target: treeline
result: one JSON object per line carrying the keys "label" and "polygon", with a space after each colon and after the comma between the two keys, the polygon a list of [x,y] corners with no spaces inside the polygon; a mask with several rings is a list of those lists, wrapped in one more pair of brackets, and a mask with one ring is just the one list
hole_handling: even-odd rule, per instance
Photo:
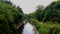
{"label": "treeline", "polygon": [[0,0],[0,34],[16,34],[16,26],[20,20],[22,20],[23,17],[22,16],[23,13],[21,8],[18,6],[13,5],[12,2],[5,0]]}
{"label": "treeline", "polygon": [[31,13],[27,16],[30,16],[27,18],[30,18],[38,20],[40,23],[40,21],[47,22],[48,21],[60,23],[60,1],[55,1],[53,2],[46,7],[45,7],[42,5],[37,6],[37,10],[36,8],[35,12]]}
{"label": "treeline", "polygon": [[46,7],[45,7],[42,5],[37,6],[37,10],[36,8],[35,12],[31,13],[27,15],[28,17],[29,22],[34,25],[37,29],[39,33],[40,34],[60,34],[60,1],[55,1],[53,2]]}
{"label": "treeline", "polygon": [[[60,32],[60,29],[59,28],[55,28],[55,26],[54,27],[51,27],[51,26],[47,26],[47,24],[46,25],[40,25],[40,21],[47,22],[47,21],[51,21],[53,23],[53,22],[60,23],[60,1],[55,1],[48,5],[47,7],[41,6],[39,5],[39,6],[37,6],[37,8],[35,12],[29,14],[24,14],[21,8],[18,6],[13,5],[12,2],[6,0],[0,0],[0,34],[16,34],[16,26],[18,24],[19,21],[22,21],[23,19],[26,19],[35,25],[38,31],[39,31],[39,34],[55,34],[55,32],[56,32],[56,34]],[[58,31],[56,31],[58,29]],[[50,23],[48,22],[48,23]],[[46,31],[46,30],[48,30]],[[47,31],[49,31],[47,32]]]}

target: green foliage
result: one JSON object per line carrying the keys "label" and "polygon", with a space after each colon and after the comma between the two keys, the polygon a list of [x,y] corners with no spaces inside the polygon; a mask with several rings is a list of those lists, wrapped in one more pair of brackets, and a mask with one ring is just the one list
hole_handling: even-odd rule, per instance
{"label": "green foliage", "polygon": [[16,25],[18,22],[18,21],[22,19],[22,15],[20,15],[24,13],[22,12],[21,8],[17,7],[14,6],[9,3],[11,2],[7,2],[5,3],[0,3],[0,34],[12,34],[16,33]]}
{"label": "green foliage", "polygon": [[[55,25],[56,26],[52,25],[48,26],[50,24],[44,24],[42,23],[41,25],[40,21],[41,21],[45,22],[50,21],[55,22],[55,20],[57,24],[59,22],[60,24],[60,1],[57,1],[53,2],[45,8],[43,7],[45,6],[37,6],[37,7],[36,11],[27,15],[28,14],[23,14],[22,10],[19,6],[17,7],[15,6],[10,2],[6,0],[0,0],[0,34],[12,34],[16,33],[16,26],[19,22],[20,21],[21,21],[23,17],[23,20],[27,19],[29,22],[35,26],[36,26],[37,30],[38,30],[39,34],[60,34],[60,28],[59,27]],[[48,23],[49,23],[50,22],[48,22]],[[60,25],[59,24],[59,26],[60,26]]]}
{"label": "green foliage", "polygon": [[30,23],[34,25],[37,29],[39,33],[40,34],[60,34],[60,26],[59,28],[60,24],[59,26],[55,25],[47,24],[42,23],[42,24],[38,22],[38,21],[34,19],[30,19]]}
{"label": "green foliage", "polygon": [[39,21],[42,21],[44,13],[44,7],[42,6],[38,6],[36,10],[36,12],[31,13],[30,12],[29,17],[35,19]]}
{"label": "green foliage", "polygon": [[44,6],[37,6],[36,13],[35,13],[38,21],[42,21],[44,13]]}
{"label": "green foliage", "polygon": [[59,16],[60,18],[60,1],[59,3],[57,2],[52,2],[50,5],[45,8],[45,10],[44,19],[42,20],[47,21],[55,21],[59,22],[60,20]]}
{"label": "green foliage", "polygon": [[[56,24],[56,23],[60,23],[60,1],[54,1],[54,2],[52,2],[51,4],[44,8],[43,6],[38,6],[35,12],[31,13],[27,15],[25,14],[24,17],[29,20],[29,22],[36,27],[39,33],[39,34],[60,34],[60,25],[59,26],[57,26],[58,24]],[[45,23],[42,23],[40,21],[47,22],[47,23],[50,23],[51,22],[51,23],[55,23],[55,24],[53,24],[51,25],[51,24],[45,24]],[[48,22],[49,21],[49,22]],[[55,24],[56,24],[56,25]]]}
{"label": "green foliage", "polygon": [[51,3],[51,4],[44,8],[43,6],[38,6],[35,12],[29,14],[30,17],[39,21],[45,21],[43,22],[50,21],[55,22],[55,21],[59,23],[60,23],[60,1],[55,1]]}
{"label": "green foliage", "polygon": [[[36,26],[37,30],[38,30],[39,34],[60,34],[60,24],[59,24],[59,26],[57,26],[58,24],[56,24],[56,23],[60,23],[60,1],[54,1],[54,2],[52,2],[51,4],[44,8],[42,6],[38,6],[38,7],[35,12],[29,14],[30,20],[29,21],[30,23],[33,24],[34,26]],[[51,23],[55,23],[55,24],[52,24],[52,25],[51,24],[41,23],[41,21],[46,22],[48,23],[51,22]],[[49,22],[48,22],[49,21]],[[56,25],[55,24],[56,24]]]}

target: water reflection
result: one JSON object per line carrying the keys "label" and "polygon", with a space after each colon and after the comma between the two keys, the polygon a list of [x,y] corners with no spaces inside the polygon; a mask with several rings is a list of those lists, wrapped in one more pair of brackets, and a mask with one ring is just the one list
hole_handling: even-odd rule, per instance
{"label": "water reflection", "polygon": [[34,34],[33,30],[33,26],[31,24],[27,23],[24,28],[23,30],[23,34]]}
{"label": "water reflection", "polygon": [[24,27],[22,34],[38,34],[35,32],[37,32],[33,26],[31,24],[27,23]]}

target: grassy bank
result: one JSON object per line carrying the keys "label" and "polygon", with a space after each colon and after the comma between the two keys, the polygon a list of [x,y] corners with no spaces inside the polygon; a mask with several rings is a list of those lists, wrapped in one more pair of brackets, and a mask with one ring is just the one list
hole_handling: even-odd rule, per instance
{"label": "grassy bank", "polygon": [[55,23],[49,22],[51,23],[45,22],[47,23],[40,22],[36,21],[38,20],[32,19],[30,21],[31,25],[32,23],[35,27],[36,25],[37,31],[38,29],[39,34],[60,34],[60,25]]}

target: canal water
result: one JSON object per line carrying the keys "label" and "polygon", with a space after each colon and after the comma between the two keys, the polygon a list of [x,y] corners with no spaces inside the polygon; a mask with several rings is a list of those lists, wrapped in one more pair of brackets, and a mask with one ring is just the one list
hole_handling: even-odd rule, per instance
{"label": "canal water", "polygon": [[33,26],[29,23],[27,23],[24,27],[22,34],[38,34],[38,32],[34,26]]}

